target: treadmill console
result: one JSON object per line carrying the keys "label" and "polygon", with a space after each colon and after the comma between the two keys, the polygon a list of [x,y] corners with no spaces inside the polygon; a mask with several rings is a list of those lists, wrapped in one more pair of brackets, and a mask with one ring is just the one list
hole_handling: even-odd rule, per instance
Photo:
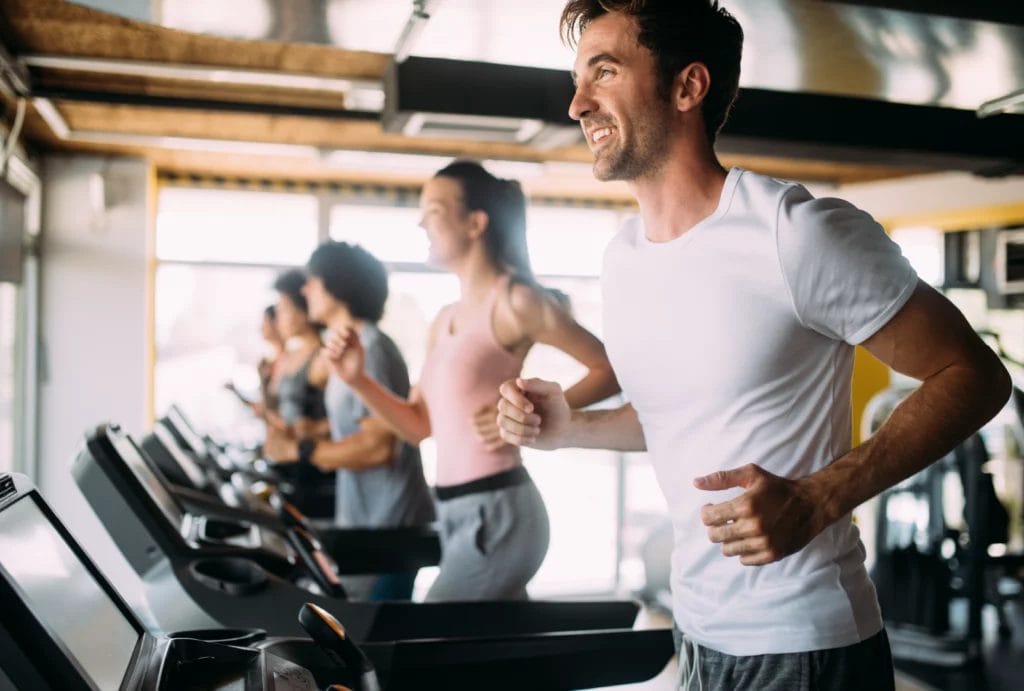
{"label": "treadmill console", "polygon": [[202,436],[197,432],[177,405],[171,405],[166,414],[166,418],[172,426],[172,431],[176,431],[191,450],[201,458],[205,458],[209,453],[206,443]]}
{"label": "treadmill console", "polygon": [[32,612],[39,624],[50,636],[52,645],[60,649],[69,662],[95,689],[115,689],[120,687],[143,635],[142,627],[122,602],[105,589],[83,561],[72,550],[45,514],[33,493],[22,497],[0,512],[0,569],[8,583]]}
{"label": "treadmill console", "polygon": [[145,460],[140,451],[130,438],[122,434],[109,434],[109,438],[115,450],[170,523],[177,528],[184,539],[193,546],[227,546],[265,550],[287,561],[294,561],[294,557],[285,539],[272,531],[262,529],[255,524],[198,516],[186,512],[161,479]]}
{"label": "treadmill console", "polygon": [[206,490],[210,483],[203,468],[184,450],[180,448],[171,430],[159,421],[154,424],[153,435],[162,445],[173,461],[188,480],[191,487],[197,490]]}
{"label": "treadmill console", "polygon": [[[181,633],[179,637],[158,636],[146,631],[138,618],[79,546],[24,476],[0,476],[8,489],[15,481],[16,492],[0,492],[0,627],[0,672],[19,689],[57,689],[77,691],[151,691],[237,689],[241,691],[303,691],[321,688],[312,672],[286,659],[263,650],[243,647],[263,637],[264,633],[214,629]],[[325,672],[351,685],[353,674],[341,668]]]}

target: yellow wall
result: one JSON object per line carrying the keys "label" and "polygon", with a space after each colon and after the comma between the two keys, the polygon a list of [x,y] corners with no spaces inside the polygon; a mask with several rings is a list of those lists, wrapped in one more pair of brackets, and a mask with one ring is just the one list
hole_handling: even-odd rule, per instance
{"label": "yellow wall", "polygon": [[888,387],[890,380],[888,367],[872,356],[868,351],[858,346],[855,350],[855,356],[852,383],[853,437],[853,444],[857,445],[861,441],[860,437],[861,421],[866,404],[876,393]]}
{"label": "yellow wall", "polygon": [[[910,226],[927,226],[949,231],[991,227],[1024,223],[1024,204],[1014,203],[931,213],[921,213],[900,217],[890,217],[879,222],[890,234],[894,228]],[[889,385],[889,369],[862,348],[856,347],[852,388],[853,430],[853,444],[860,443],[860,427],[865,406],[872,396]]]}

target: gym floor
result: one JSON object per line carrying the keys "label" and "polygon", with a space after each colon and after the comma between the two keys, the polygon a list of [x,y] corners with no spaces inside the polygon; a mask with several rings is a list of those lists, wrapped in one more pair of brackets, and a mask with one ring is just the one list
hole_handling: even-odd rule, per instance
{"label": "gym floor", "polygon": [[[986,627],[985,664],[957,670],[949,670],[904,663],[897,663],[896,691],[1020,691],[1024,686],[1024,607],[1012,607],[1008,610],[1014,635],[1009,641],[999,642],[995,634],[994,626]],[[656,677],[643,683],[605,688],[620,691],[676,691],[678,687],[678,667],[674,658],[665,669]],[[658,628],[672,625],[669,617],[659,611],[644,608],[637,621],[636,628]]]}
{"label": "gym floor", "polygon": [[900,670],[915,677],[935,691],[1020,691],[1024,686],[1024,606],[1019,602],[1008,605],[1007,612],[1012,632],[1011,638],[1006,641],[998,641],[994,618],[983,618],[985,639],[983,649],[984,663],[956,670],[946,670],[903,662],[897,666]]}

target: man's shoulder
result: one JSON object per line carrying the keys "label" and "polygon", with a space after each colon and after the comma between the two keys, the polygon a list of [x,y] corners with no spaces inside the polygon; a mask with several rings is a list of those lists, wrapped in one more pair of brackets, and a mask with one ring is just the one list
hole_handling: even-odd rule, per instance
{"label": "man's shoulder", "polygon": [[846,200],[828,195],[828,191],[816,190],[817,194],[802,183],[780,179],[744,170],[738,185],[742,203],[759,210],[763,216],[772,215],[782,226],[796,231],[805,230],[825,229],[835,226],[874,224],[874,219],[867,213]]}
{"label": "man's shoulder", "polygon": [[392,391],[403,396],[407,394],[408,382],[408,368],[400,349],[389,335],[375,325],[370,329],[364,329],[364,335],[371,335],[370,339],[363,342],[366,350],[366,360],[365,367],[367,372]]}
{"label": "man's shoulder", "polygon": [[799,183],[753,172],[742,169],[736,183],[736,188],[732,196],[732,211],[759,211],[764,215],[778,210],[784,200],[794,200],[813,199],[812,195]]}

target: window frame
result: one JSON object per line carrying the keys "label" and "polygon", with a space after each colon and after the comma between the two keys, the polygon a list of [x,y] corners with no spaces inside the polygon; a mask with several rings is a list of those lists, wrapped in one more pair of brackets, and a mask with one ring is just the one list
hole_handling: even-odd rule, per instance
{"label": "window frame", "polygon": [[39,316],[40,295],[39,239],[41,231],[42,189],[41,179],[20,152],[15,152],[8,160],[4,175],[5,180],[24,197],[24,216],[23,239],[25,243],[24,266],[22,281],[17,287],[15,326],[14,368],[15,373],[12,424],[14,438],[12,470],[26,475],[38,483],[38,428],[40,363]]}

